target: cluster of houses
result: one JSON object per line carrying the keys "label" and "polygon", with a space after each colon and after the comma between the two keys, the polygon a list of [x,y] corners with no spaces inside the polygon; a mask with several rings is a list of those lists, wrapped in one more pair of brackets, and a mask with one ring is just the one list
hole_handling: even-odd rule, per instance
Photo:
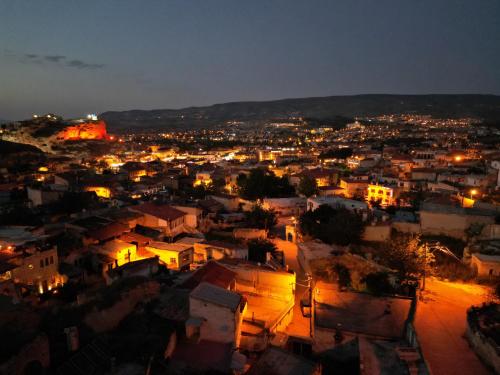
{"label": "cluster of houses", "polygon": [[[0,225],[0,315],[2,336],[16,337],[6,355],[0,356],[0,373],[21,373],[37,366],[64,374],[130,371],[138,366],[143,373],[154,373],[154,368],[177,373],[218,371],[239,374],[322,374],[347,369],[360,373],[379,368],[380,373],[428,373],[418,345],[412,323],[416,300],[406,296],[378,296],[339,289],[338,284],[322,279],[333,257],[359,270],[359,285],[368,273],[391,272],[367,257],[349,253],[349,249],[306,239],[300,233],[298,222],[300,215],[326,205],[359,213],[365,225],[362,239],[368,244],[389,242],[393,232],[450,237],[467,243],[464,259],[480,276],[492,278],[500,275],[500,152],[493,150],[384,147],[382,151],[365,145],[352,146],[352,156],[341,158],[320,157],[320,153],[294,149],[242,147],[215,150],[194,155],[150,144],[140,147],[124,142],[116,155],[86,155],[85,160],[50,156],[28,173],[13,174],[0,168],[0,213],[5,217],[27,209],[26,223]],[[238,177],[260,167],[288,180],[297,190],[293,196],[246,200],[238,195]],[[248,227],[245,214],[256,205],[276,213],[278,225],[274,231]],[[254,240],[269,240],[278,249],[263,262],[250,260],[248,243]],[[314,181],[315,192],[305,197],[299,188],[305,179]],[[122,346],[129,338],[136,351],[121,357]],[[41,324],[47,311],[54,315],[53,324]],[[137,336],[156,338],[140,346]],[[136,333],[134,324],[145,321],[147,327]],[[88,203],[76,210],[66,209],[79,201]],[[156,323],[162,330],[150,328]]]}

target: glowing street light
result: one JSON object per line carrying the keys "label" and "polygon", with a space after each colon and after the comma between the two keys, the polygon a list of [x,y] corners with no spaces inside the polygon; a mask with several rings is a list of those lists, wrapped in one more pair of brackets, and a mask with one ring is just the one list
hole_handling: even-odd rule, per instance
{"label": "glowing street light", "polygon": [[460,162],[462,160],[462,156],[458,155],[456,157],[455,155],[455,160],[456,162]]}
{"label": "glowing street light", "polygon": [[473,199],[473,196],[477,194],[479,192],[475,189],[472,189],[470,192],[471,199]]}

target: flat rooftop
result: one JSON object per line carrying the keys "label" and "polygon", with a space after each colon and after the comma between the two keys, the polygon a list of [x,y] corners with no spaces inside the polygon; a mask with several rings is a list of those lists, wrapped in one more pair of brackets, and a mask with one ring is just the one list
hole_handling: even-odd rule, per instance
{"label": "flat rooftop", "polygon": [[158,250],[162,250],[180,252],[187,250],[193,247],[191,244],[177,243],[169,243],[165,242],[155,241],[156,242],[151,242],[147,248],[153,248]]}
{"label": "flat rooftop", "polygon": [[390,339],[398,339],[404,336],[405,324],[409,316],[411,305],[411,299],[394,297],[376,297],[368,294],[351,292],[343,292],[339,291],[336,285],[319,282],[316,285],[317,291],[315,295],[315,311],[316,325],[325,328],[330,328],[335,329],[339,323],[342,329],[349,332]]}

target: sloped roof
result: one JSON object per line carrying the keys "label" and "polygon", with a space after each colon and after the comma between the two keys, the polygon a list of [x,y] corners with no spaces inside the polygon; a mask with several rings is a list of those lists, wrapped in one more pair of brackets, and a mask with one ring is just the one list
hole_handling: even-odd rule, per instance
{"label": "sloped roof", "polygon": [[137,206],[131,207],[132,210],[142,212],[142,213],[157,217],[164,220],[169,221],[177,219],[186,215],[185,213],[168,205],[164,204],[162,205],[156,204],[152,202],[148,202]]}
{"label": "sloped roof", "polygon": [[113,237],[117,237],[121,235],[126,232],[130,232],[130,228],[126,225],[114,222],[100,228],[92,230],[88,232],[88,236],[97,240],[100,241],[112,238]]}
{"label": "sloped roof", "polygon": [[235,278],[236,277],[236,273],[228,269],[215,261],[210,261],[203,267],[199,269],[188,279],[179,286],[182,288],[189,289],[193,289],[197,287],[200,283],[205,282],[227,289]]}

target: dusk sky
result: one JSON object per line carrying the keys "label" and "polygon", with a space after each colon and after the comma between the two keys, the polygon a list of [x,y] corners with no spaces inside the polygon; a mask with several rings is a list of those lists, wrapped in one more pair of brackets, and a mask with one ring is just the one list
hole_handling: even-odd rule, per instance
{"label": "dusk sky", "polygon": [[173,108],[233,101],[278,99],[282,98],[371,93],[483,93],[500,94],[500,0],[420,0],[416,1],[394,0],[257,1],[215,0],[141,1],[119,0],[74,1],[0,0],[0,118],[17,119],[29,117],[34,113],[52,112],[66,116],[79,116],[111,110]]}

